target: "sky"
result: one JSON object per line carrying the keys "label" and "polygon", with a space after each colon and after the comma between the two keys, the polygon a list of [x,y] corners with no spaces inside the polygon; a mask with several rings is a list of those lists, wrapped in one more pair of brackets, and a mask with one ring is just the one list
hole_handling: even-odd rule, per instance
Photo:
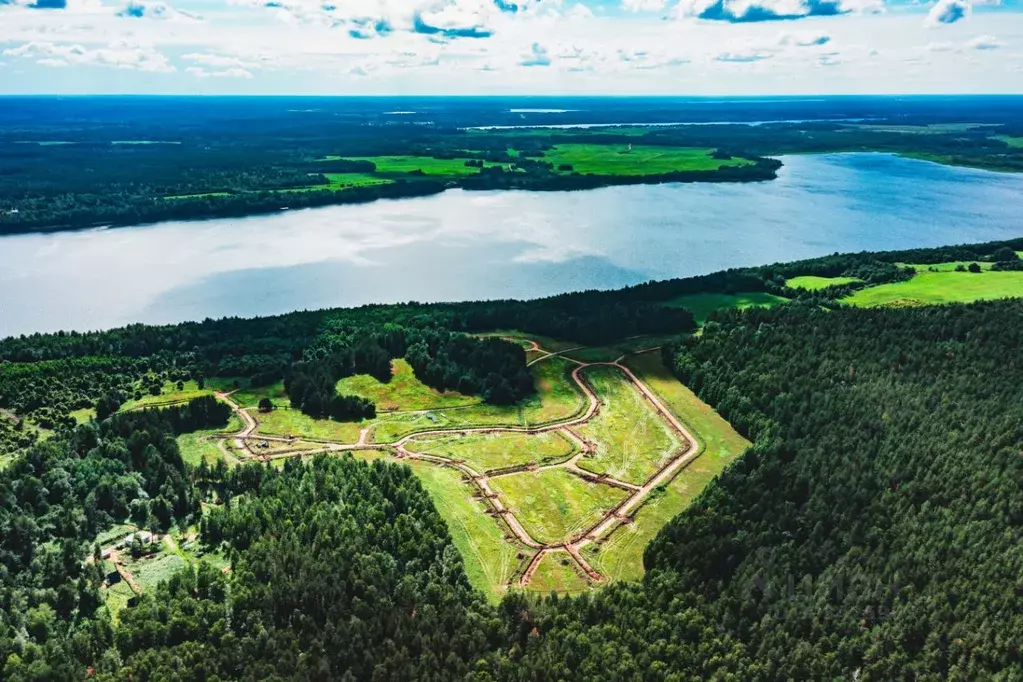
{"label": "sky", "polygon": [[1023,0],[507,0],[0,0],[0,94],[133,94],[486,95],[509,94],[706,95],[1023,93]]}

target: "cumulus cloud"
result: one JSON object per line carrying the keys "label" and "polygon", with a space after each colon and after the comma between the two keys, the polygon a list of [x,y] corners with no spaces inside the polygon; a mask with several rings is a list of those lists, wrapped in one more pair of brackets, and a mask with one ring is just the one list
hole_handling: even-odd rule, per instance
{"label": "cumulus cloud", "polygon": [[189,13],[180,11],[163,2],[144,0],[130,0],[125,6],[116,13],[118,17],[138,19],[144,18],[168,20],[197,20],[197,16]]}
{"label": "cumulus cloud", "polygon": [[517,16],[529,15],[541,10],[541,0],[401,0],[397,2],[389,0],[366,0],[342,2],[338,0],[228,0],[232,4],[266,8],[272,10],[281,18],[293,23],[311,23],[346,30],[353,39],[369,39],[383,37],[397,31],[411,32],[429,36],[441,42],[462,38],[474,39],[491,37],[499,24],[503,25]]}
{"label": "cumulus cloud", "polygon": [[979,36],[967,42],[965,46],[969,49],[980,50],[994,50],[1004,47],[1003,43],[993,36],[987,35]]}
{"label": "cumulus cloud", "polygon": [[836,16],[856,12],[880,11],[882,5],[880,0],[680,0],[674,11],[675,15],[682,17],[694,17],[699,19],[732,23],[747,23],[794,20],[812,17]]}
{"label": "cumulus cloud", "polygon": [[91,65],[143,71],[157,73],[167,73],[176,70],[163,55],[150,47],[134,46],[122,44],[98,48],[88,48],[79,44],[60,44],[48,42],[30,42],[17,47],[4,50],[1,54],[5,56],[33,59],[41,65],[57,67],[76,65]]}
{"label": "cumulus cloud", "polygon": [[242,68],[232,68],[220,70],[209,70],[202,67],[189,67],[185,71],[189,74],[201,79],[218,78],[232,78],[253,79],[252,73]]}
{"label": "cumulus cloud", "polygon": [[539,66],[543,67],[550,66],[551,62],[551,58],[546,48],[538,43],[534,42],[531,46],[530,51],[522,56],[519,61],[519,66],[531,67],[535,67]]}
{"label": "cumulus cloud", "polygon": [[970,0],[938,0],[932,7],[928,13],[924,21],[925,26],[936,27],[942,25],[956,23],[969,17],[972,11],[972,6]]}
{"label": "cumulus cloud", "polygon": [[751,49],[740,51],[728,51],[720,53],[714,57],[715,61],[731,63],[749,63],[761,61],[771,58],[774,55],[770,52]]}
{"label": "cumulus cloud", "polygon": [[650,12],[663,10],[667,4],[667,0],[622,0],[622,6],[625,10],[633,12]]}
{"label": "cumulus cloud", "polygon": [[816,34],[782,34],[779,38],[779,45],[784,46],[809,47],[822,46],[831,42],[831,36],[822,33]]}

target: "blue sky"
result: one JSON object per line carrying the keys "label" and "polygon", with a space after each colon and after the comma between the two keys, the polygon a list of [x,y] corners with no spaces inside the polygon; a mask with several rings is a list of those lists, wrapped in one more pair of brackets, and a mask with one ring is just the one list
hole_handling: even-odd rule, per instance
{"label": "blue sky", "polygon": [[867,0],[0,0],[0,93],[149,94],[659,94],[688,95],[846,93],[1023,93],[1023,0],[932,0],[927,2]]}

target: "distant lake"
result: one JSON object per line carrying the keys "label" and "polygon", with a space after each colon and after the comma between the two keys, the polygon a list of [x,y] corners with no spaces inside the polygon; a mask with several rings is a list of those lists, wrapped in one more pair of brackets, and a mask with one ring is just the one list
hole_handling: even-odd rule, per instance
{"label": "distant lake", "polygon": [[897,249],[1023,236],[1023,176],[957,168],[879,154],[786,156],[777,181],[761,183],[628,186],[567,193],[453,190],[431,197],[314,209],[238,219],[167,223],[127,228],[0,237],[0,336],[63,329],[94,330],[138,321],[155,323],[228,316],[249,316],[373,302],[424,301],[535,297],[588,288],[614,288],[646,281],[847,251]]}

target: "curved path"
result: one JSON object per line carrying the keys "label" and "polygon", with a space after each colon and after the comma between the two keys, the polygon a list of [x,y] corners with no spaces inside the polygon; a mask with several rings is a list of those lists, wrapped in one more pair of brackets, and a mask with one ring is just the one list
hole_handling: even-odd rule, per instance
{"label": "curved path", "polygon": [[[246,424],[237,434],[225,434],[218,444],[225,453],[224,439],[233,439],[238,450],[249,458],[269,460],[339,451],[365,450],[392,451],[397,457],[417,460],[455,469],[478,490],[479,496],[495,517],[500,519],[519,543],[536,551],[518,580],[520,586],[528,585],[544,556],[553,552],[568,552],[590,582],[600,582],[605,578],[587,562],[580,552],[583,547],[614,531],[619,525],[631,522],[630,513],[635,513],[657,487],[668,482],[701,453],[699,443],[687,428],[665,407],[651,390],[623,362],[625,354],[611,362],[584,362],[573,360],[577,365],[571,372],[571,378],[588,401],[583,414],[568,419],[532,427],[488,426],[426,430],[407,435],[390,444],[368,443],[369,428],[361,428],[358,443],[348,444],[331,441],[315,441],[323,444],[324,448],[283,450],[259,455],[253,453],[248,444],[249,439],[289,443],[298,439],[255,435],[259,421],[230,398],[231,393],[215,393],[216,397],[229,404]],[[594,450],[594,444],[578,435],[571,427],[588,423],[600,412],[600,399],[581,374],[591,366],[609,366],[618,369],[650,404],[654,411],[684,440],[681,449],[641,486],[588,472],[577,465],[579,460]],[[559,543],[544,543],[535,539],[523,525],[513,510],[509,509],[490,485],[492,479],[519,473],[560,468],[593,482],[620,488],[632,494],[603,515],[598,522]],[[548,465],[524,464],[489,473],[475,469],[461,460],[407,450],[406,445],[411,441],[429,436],[476,433],[514,433],[539,434],[556,430],[576,446],[576,452],[567,459]],[[555,352],[546,351],[535,341],[531,341],[532,349],[547,354],[526,364],[530,365],[581,347]],[[635,353],[652,352],[660,347],[644,349]]]}

